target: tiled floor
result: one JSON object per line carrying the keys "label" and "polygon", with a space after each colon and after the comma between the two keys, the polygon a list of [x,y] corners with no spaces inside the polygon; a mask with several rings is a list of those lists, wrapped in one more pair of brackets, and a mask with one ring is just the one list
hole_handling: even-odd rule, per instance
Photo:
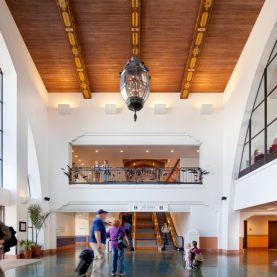
{"label": "tiled floor", "polygon": [[[189,271],[184,268],[184,263],[182,257],[179,253],[127,253],[125,261],[127,276],[138,277],[226,277],[277,277],[277,268],[273,266],[273,262],[277,259],[277,251],[263,251],[259,252],[251,251],[244,255],[238,256],[234,256],[214,255],[210,254],[205,256],[205,261],[201,271]],[[53,256],[43,258],[41,263],[20,267],[16,269],[6,271],[6,277],[34,277],[39,276],[58,277],[62,276],[65,277],[75,276],[74,271],[75,266],[78,261],[78,256],[79,250],[75,253],[71,252],[63,253]],[[109,257],[106,262],[103,276],[110,276],[111,258]]]}

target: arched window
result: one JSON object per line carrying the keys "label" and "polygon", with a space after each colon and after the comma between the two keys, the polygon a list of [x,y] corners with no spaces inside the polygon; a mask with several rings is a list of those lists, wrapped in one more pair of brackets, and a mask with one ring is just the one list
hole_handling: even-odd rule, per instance
{"label": "arched window", "polygon": [[3,74],[0,68],[0,187],[3,187]]}
{"label": "arched window", "polygon": [[277,41],[276,41],[269,58],[259,85],[252,111],[246,136],[241,160],[239,177],[243,176],[250,172],[271,161],[277,157]]}

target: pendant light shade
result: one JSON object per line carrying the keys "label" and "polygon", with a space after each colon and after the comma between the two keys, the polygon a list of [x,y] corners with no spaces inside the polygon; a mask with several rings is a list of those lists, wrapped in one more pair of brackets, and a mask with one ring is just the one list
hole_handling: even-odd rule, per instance
{"label": "pendant light shade", "polygon": [[140,61],[138,57],[134,56],[128,61],[120,75],[120,91],[123,98],[129,109],[135,112],[134,119],[137,120],[136,112],[142,109],[144,104],[148,97],[150,92],[150,88],[149,84],[150,78],[149,72],[146,66]]}

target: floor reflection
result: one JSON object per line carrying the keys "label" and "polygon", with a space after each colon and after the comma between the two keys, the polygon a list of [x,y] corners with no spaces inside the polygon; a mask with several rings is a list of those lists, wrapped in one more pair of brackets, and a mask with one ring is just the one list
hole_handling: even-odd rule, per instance
{"label": "floor reflection", "polygon": [[[186,270],[183,262],[181,253],[126,253],[125,261],[127,276],[138,277],[270,277],[277,276],[277,268],[272,264],[277,258],[277,251],[251,251],[240,256],[228,256],[212,254],[205,255],[205,260],[201,270]],[[16,269],[6,271],[6,277],[36,277],[40,276],[59,277],[65,277],[75,276],[74,269],[78,261],[78,256],[80,249],[75,252],[67,252],[56,255],[43,258],[41,263],[24,266]],[[111,262],[110,255],[106,260],[103,276],[110,276]]]}

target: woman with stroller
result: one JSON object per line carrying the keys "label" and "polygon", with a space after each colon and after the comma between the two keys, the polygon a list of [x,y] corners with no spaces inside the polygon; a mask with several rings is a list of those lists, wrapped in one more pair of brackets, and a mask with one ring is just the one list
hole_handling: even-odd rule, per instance
{"label": "woman with stroller", "polygon": [[191,265],[193,269],[201,268],[199,267],[201,266],[204,259],[203,254],[202,254],[200,249],[197,247],[197,243],[198,242],[194,241],[192,243],[193,248],[192,246],[191,253]]}

